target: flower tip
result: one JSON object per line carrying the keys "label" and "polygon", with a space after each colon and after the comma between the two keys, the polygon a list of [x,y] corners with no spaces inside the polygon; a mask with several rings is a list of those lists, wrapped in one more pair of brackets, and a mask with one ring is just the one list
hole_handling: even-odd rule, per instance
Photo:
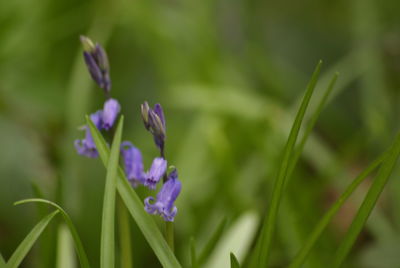
{"label": "flower tip", "polygon": [[91,53],[92,52],[95,50],[95,46],[91,40],[87,37],[83,35],[81,35],[80,38],[80,40],[82,44],[84,51]]}
{"label": "flower tip", "polygon": [[150,127],[149,122],[149,112],[150,108],[147,101],[146,101],[142,104],[141,105],[141,113],[144,124],[146,129],[149,130]]}

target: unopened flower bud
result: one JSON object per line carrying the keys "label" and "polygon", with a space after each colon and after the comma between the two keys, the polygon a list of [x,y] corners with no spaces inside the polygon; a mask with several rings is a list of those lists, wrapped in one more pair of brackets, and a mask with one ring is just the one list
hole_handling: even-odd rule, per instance
{"label": "unopened flower bud", "polygon": [[104,89],[107,95],[111,89],[111,81],[109,73],[109,63],[107,55],[104,49],[97,43],[94,45],[92,41],[87,37],[81,35],[80,39],[82,43],[84,51],[83,53],[85,62],[92,78],[98,85],[99,87]]}

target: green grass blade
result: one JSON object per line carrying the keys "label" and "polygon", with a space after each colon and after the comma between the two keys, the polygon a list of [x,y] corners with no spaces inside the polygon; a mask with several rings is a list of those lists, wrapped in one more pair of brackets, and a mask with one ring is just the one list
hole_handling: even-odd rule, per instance
{"label": "green grass blade", "polygon": [[334,258],[333,267],[340,267],[344,261],[351,249],[369,216],[372,211],[390,176],[393,170],[400,153],[400,133],[396,138],[395,142],[391,149],[388,157],[385,161],[380,168],[378,173],[356,215],[352,222],[352,223],[337,251]]}
{"label": "green grass blade", "polygon": [[6,264],[4,259],[1,253],[0,254],[0,267],[5,267],[5,263]]}
{"label": "green grass blade", "polygon": [[296,165],[300,157],[306,143],[324,107],[327,102],[336,82],[338,77],[338,73],[335,73],[330,82],[329,83],[328,87],[324,93],[315,111],[310,119],[310,121],[304,133],[302,138],[294,152],[293,155],[292,159],[288,168],[287,176],[287,180],[285,181],[285,185],[289,181]]}
{"label": "green grass blade", "polygon": [[71,234],[74,241],[75,247],[79,258],[80,264],[82,268],[88,268],[90,267],[88,259],[77,231],[71,219],[64,209],[55,203],[48,200],[36,198],[32,199],[25,199],[14,203],[14,205],[16,205],[34,202],[44,203],[52,206],[56,208],[61,214],[70,231]]}
{"label": "green grass blade", "polygon": [[194,268],[199,268],[198,261],[197,262],[197,257],[195,241],[193,237],[191,237],[190,243],[190,247],[191,263],[191,267]]}
{"label": "green grass blade", "polygon": [[[123,170],[119,167],[118,174],[117,189],[128,210],[156,255],[161,264],[165,267],[177,268],[181,266],[166,242],[162,234],[151,216],[145,212],[143,202],[132,188],[127,179]],[[104,139],[91,120],[86,116],[86,120],[89,126],[98,151],[101,159],[104,165],[108,164],[109,154],[110,156],[109,149]]]}
{"label": "green grass blade", "polygon": [[31,231],[20,244],[16,250],[14,252],[8,261],[7,266],[7,268],[17,268],[21,263],[43,231],[52,219],[59,211],[57,210],[49,214],[40,221]]}
{"label": "green grass blade", "polygon": [[107,166],[103,205],[101,238],[100,261],[100,267],[107,268],[115,267],[115,210],[116,188],[118,171],[119,163],[120,147],[123,125],[123,116],[121,116],[115,133]]}
{"label": "green grass blade", "polygon": [[230,253],[231,268],[240,268],[240,265],[236,257],[233,253]]}
{"label": "green grass blade", "polygon": [[128,212],[126,207],[121,198],[117,199],[118,216],[119,230],[120,252],[120,258],[121,268],[129,268],[133,267],[132,249],[131,236],[130,224],[129,220],[130,220]]}
{"label": "green grass blade", "polygon": [[250,264],[257,264],[257,267],[267,267],[268,259],[270,253],[273,235],[274,235],[278,211],[282,197],[287,173],[291,159],[303,118],[317,82],[322,62],[320,61],[317,66],[308,85],[300,107],[290,132],[289,137],[284,150],[283,158],[273,190],[270,206],[265,219],[260,236],[257,242],[255,260]]}
{"label": "green grass blade", "polygon": [[[76,263],[76,255],[74,251],[73,240],[69,230],[65,223],[62,223],[58,225],[57,239],[56,242],[56,257],[55,268],[73,268],[77,266]],[[55,247],[54,243],[52,247]]]}
{"label": "green grass blade", "polygon": [[310,252],[321,235],[336,214],[350,196],[357,188],[388,156],[388,152],[385,152],[368,166],[365,170],[360,173],[346,189],[334,204],[330,208],[321,219],[316,226],[304,244],[290,264],[289,268],[296,268],[300,267],[305,261]]}
{"label": "green grass blade", "polygon": [[233,252],[238,259],[238,260],[243,261],[251,249],[252,244],[256,236],[256,233],[260,222],[260,218],[257,212],[253,211],[247,211],[239,216],[236,220],[233,221],[224,233],[215,248],[212,252],[205,265],[201,265],[201,267],[209,268],[220,267],[230,267],[230,253]]}
{"label": "green grass blade", "polygon": [[222,235],[227,223],[227,219],[225,217],[220,223],[208,242],[207,243],[204,247],[199,256],[198,261],[199,265],[202,265],[207,259],[208,258],[220,239]]}

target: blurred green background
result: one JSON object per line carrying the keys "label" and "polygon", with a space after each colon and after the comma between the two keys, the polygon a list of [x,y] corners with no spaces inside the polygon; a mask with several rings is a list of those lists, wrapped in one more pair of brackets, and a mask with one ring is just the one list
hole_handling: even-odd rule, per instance
{"label": "blurred green background", "polygon": [[[34,205],[13,207],[13,201],[38,195],[38,187],[45,198],[58,202],[70,213],[79,231],[93,267],[98,267],[102,200],[105,171],[99,160],[88,159],[75,154],[72,141],[84,135],[77,128],[84,123],[84,115],[101,108],[104,100],[103,92],[91,81],[82,59],[79,35],[84,34],[104,45],[109,55],[113,85],[112,96],[120,101],[125,118],[124,140],[130,140],[143,151],[146,167],[157,153],[150,136],[143,127],[140,116],[140,104],[144,101],[163,103],[167,120],[167,139],[166,152],[169,163],[178,167],[184,188],[177,202],[176,233],[177,255],[184,265],[188,264],[190,236],[194,236],[200,249],[223,218],[227,217],[229,235],[241,252],[238,257],[243,261],[259,222],[266,210],[288,132],[308,80],[318,60],[324,60],[323,72],[312,103],[312,110],[335,70],[341,74],[330,102],[322,114],[291,181],[280,213],[272,260],[273,267],[284,267],[295,254],[322,214],[359,172],[389,145],[399,127],[400,99],[400,2],[396,0],[304,1],[216,0],[115,0],[89,1],[67,0],[0,1],[0,251],[6,260],[44,212]],[[347,263],[348,267],[375,268],[400,267],[400,167],[396,169],[383,195],[372,214]],[[307,267],[325,267],[354,215],[370,183],[366,181],[341,211],[314,250]],[[53,223],[26,260],[23,267],[56,267],[56,229]],[[157,260],[132,220],[135,267],[159,267]],[[139,194],[145,198],[149,193],[139,188]]]}

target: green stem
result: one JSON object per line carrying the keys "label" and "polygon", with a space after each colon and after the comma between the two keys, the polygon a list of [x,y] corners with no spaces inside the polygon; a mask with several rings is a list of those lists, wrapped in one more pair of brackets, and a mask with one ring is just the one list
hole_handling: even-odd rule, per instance
{"label": "green stem", "polygon": [[174,251],[174,223],[172,222],[168,222],[167,220],[166,225],[166,229],[165,236],[166,240],[172,251],[173,253]]}
{"label": "green stem", "polygon": [[131,238],[131,234],[129,222],[129,216],[126,208],[121,198],[118,197],[117,203],[119,231],[120,253],[120,260],[122,268],[129,268],[133,267],[132,248]]}

